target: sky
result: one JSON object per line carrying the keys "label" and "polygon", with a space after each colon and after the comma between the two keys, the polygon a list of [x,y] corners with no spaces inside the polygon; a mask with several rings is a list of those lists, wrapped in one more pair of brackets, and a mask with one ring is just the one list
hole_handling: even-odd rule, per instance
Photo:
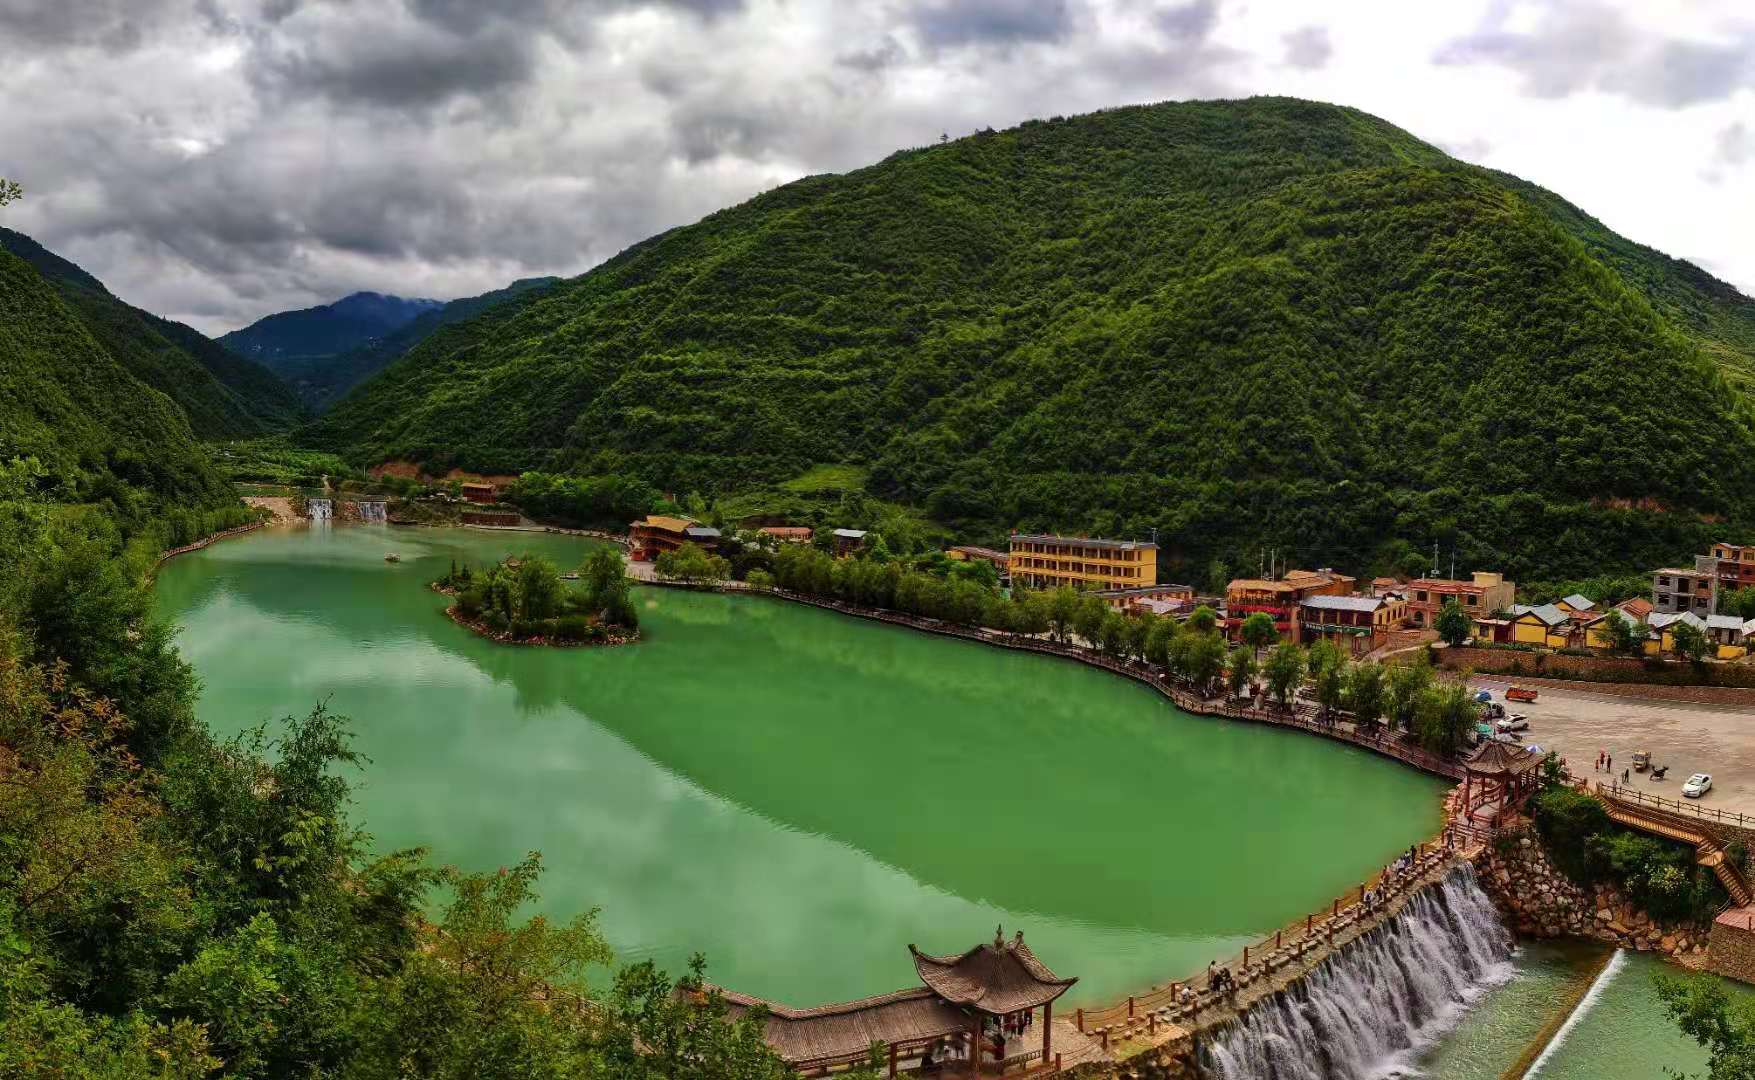
{"label": "sky", "polygon": [[1383,117],[1466,160],[1517,174],[1558,192],[1623,235],[1684,258],[1755,295],[1755,4],[1740,0],[1326,0],[421,0],[0,0],[0,171],[27,191],[0,219],[82,265],[130,303],[216,333],[360,289],[439,298],[473,295],[534,274],[577,275],[636,241],[808,174],[855,169],[903,148],[1041,117],[1154,101],[1281,94],[1351,105]]}

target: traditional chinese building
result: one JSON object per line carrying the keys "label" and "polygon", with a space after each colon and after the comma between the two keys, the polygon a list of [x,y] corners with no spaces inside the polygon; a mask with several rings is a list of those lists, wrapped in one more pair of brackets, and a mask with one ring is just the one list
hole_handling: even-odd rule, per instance
{"label": "traditional chinese building", "polygon": [[1053,1003],[1078,980],[1058,977],[1031,952],[1020,932],[1008,941],[998,930],[994,940],[958,954],[935,957],[908,946],[921,986],[856,1001],[799,1009],[720,989],[734,1017],[758,1006],[765,1008],[764,1039],[793,1069],[804,1075],[819,1075],[866,1065],[873,1043],[882,1044],[889,1075],[929,1070],[938,1077],[1037,1076],[1055,1072]]}
{"label": "traditional chinese building", "polygon": [[1223,625],[1228,636],[1235,640],[1243,622],[1252,614],[1267,613],[1283,640],[1297,639],[1300,604],[1308,598],[1316,596],[1343,596],[1351,593],[1357,583],[1355,578],[1329,569],[1313,571],[1290,570],[1280,580],[1236,579],[1229,583],[1226,594],[1226,617]]}
{"label": "traditional chinese building", "polygon": [[495,484],[484,482],[463,482],[460,487],[462,496],[465,501],[478,504],[491,504],[496,501],[497,495]]}
{"label": "traditional chinese building", "polygon": [[716,546],[720,537],[719,530],[704,526],[692,519],[655,515],[649,516],[630,525],[630,546],[633,557],[640,561],[652,561],[665,551],[674,550],[686,543],[693,543],[709,552]]}
{"label": "traditional chinese building", "polygon": [[1485,617],[1510,608],[1515,602],[1515,584],[1505,580],[1501,573],[1475,571],[1467,581],[1441,578],[1418,578],[1406,584],[1410,624],[1418,628],[1433,629],[1438,614],[1447,602],[1456,601],[1471,618]]}
{"label": "traditional chinese building", "polygon": [[1298,612],[1299,620],[1297,639],[1305,644],[1327,640],[1354,656],[1363,655],[1387,643],[1391,632],[1400,626],[1405,618],[1405,602],[1397,596],[1355,596],[1315,595],[1301,601]]}

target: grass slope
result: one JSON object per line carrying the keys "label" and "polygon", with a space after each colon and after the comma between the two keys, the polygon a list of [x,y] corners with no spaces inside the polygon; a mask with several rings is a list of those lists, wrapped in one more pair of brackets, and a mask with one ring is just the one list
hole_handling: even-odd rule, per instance
{"label": "grass slope", "polygon": [[1755,367],[1752,303],[1697,269],[1617,237],[1561,199],[1516,179],[1460,163],[1403,131],[1359,111],[1280,98],[1129,108],[1026,125],[903,153],[847,175],[810,177],[646,242],[537,298],[440,331],[339,405],[314,430],[315,442],[374,460],[400,458],[500,472],[539,466],[637,474],[668,490],[728,491],[782,481],[825,463],[866,467],[871,493],[920,507],[971,536],[996,539],[1010,526],[1139,535],[1158,527],[1175,573],[1204,572],[1212,559],[1252,567],[1263,544],[1295,559],[1363,566],[1413,565],[1435,540],[1472,564],[1554,578],[1682,556],[1723,521],[1745,525],[1755,492],[1755,437],[1747,404],[1725,378]]}
{"label": "grass slope", "polygon": [[0,247],[28,263],[57,287],[65,301],[101,346],[138,378],[172,398],[184,410],[196,435],[204,439],[248,438],[286,429],[304,421],[308,415],[291,390],[272,374],[230,353],[192,328],[136,309],[114,296],[92,275],[20,233],[0,228]]}

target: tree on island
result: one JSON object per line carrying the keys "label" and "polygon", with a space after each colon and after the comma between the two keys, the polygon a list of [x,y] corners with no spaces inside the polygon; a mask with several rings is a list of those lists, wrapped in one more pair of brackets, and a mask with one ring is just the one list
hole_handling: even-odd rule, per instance
{"label": "tree on island", "polygon": [[721,581],[730,577],[729,562],[725,559],[711,554],[692,542],[686,542],[678,548],[661,553],[655,563],[654,568],[659,577],[689,583],[699,583]]}
{"label": "tree on island", "polygon": [[553,563],[545,557],[527,554],[477,571],[457,566],[437,584],[457,595],[456,610],[468,620],[479,621],[494,633],[506,632],[517,638],[549,638],[565,641],[581,641],[605,637],[605,628],[636,629],[639,621],[620,552],[602,547],[589,555],[581,567],[577,587],[561,577]]}
{"label": "tree on island", "polygon": [[1458,646],[1468,639],[1472,631],[1472,622],[1463,606],[1453,599],[1444,604],[1434,621],[1434,628],[1445,642],[1452,646]]}

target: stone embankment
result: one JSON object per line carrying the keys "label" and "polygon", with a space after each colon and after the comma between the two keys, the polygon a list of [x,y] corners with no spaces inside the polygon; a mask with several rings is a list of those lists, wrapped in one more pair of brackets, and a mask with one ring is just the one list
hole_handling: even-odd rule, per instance
{"label": "stone embankment", "polygon": [[155,562],[154,570],[170,559],[178,555],[202,549],[218,541],[253,531],[264,526],[267,522],[259,521],[213,534],[193,543],[164,551]]}
{"label": "stone embankment", "polygon": [[1637,908],[1613,885],[1580,886],[1565,875],[1553,862],[1539,837],[1532,833],[1504,835],[1485,847],[1477,861],[1477,873],[1518,936],[1542,939],[1570,937],[1596,941],[1631,950],[1660,953],[1696,968],[1704,964],[1710,926],[1687,923],[1663,924]]}

